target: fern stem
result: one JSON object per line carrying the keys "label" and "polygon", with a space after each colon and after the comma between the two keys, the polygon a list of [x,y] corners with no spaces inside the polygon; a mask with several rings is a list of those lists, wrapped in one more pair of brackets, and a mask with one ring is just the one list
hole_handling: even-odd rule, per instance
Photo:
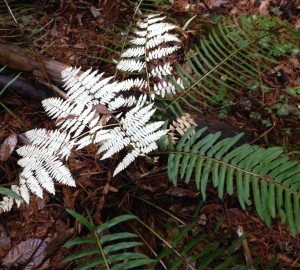
{"label": "fern stem", "polygon": [[18,117],[7,107],[0,101],[0,106],[1,106],[10,114],[14,117],[17,121],[18,122],[22,125],[20,126],[27,128],[25,124],[23,124],[23,122],[18,118],[20,117]]}
{"label": "fern stem", "polygon": [[134,195],[131,196],[146,203],[157,209],[166,214],[172,218],[177,221],[182,225],[186,225],[186,223],[180,219],[170,212],[165,210],[165,209],[162,208],[149,201]]}
{"label": "fern stem", "polygon": [[189,152],[181,151],[177,151],[173,150],[175,151],[163,151],[159,152],[160,155],[164,154],[171,155],[169,154],[174,154],[175,155],[179,153],[185,155],[189,155],[194,156],[201,157],[204,159],[212,161],[212,162],[221,164],[233,169],[233,170],[242,172],[249,175],[253,176],[266,181],[280,187],[284,190],[285,190],[294,195],[300,197],[300,193],[299,193],[288,187],[278,182],[274,179],[271,178],[266,175],[265,176],[254,173],[233,165],[227,163],[217,159],[203,155],[193,153]]}
{"label": "fern stem", "polygon": [[[124,39],[120,53],[120,58],[119,56],[118,62],[120,62],[122,53],[124,51],[125,45],[126,47],[128,37],[131,30],[132,26],[134,20],[133,20],[137,13],[143,1],[144,0],[140,0],[135,10],[133,15],[133,19],[130,22],[129,26],[127,28],[126,34]],[[114,80],[115,80],[118,72],[118,70],[116,67],[115,73],[113,79]]]}
{"label": "fern stem", "polygon": [[[153,249],[151,246],[146,240],[135,227],[130,224],[129,224],[131,228],[139,237],[143,242],[149,249],[154,255],[156,257],[158,257],[158,255]],[[169,269],[167,267],[161,259],[159,261],[163,268],[167,270]]]}
{"label": "fern stem", "polygon": [[197,86],[198,83],[202,81],[207,77],[221,66],[228,60],[241,51],[250,45],[255,42],[262,37],[258,37],[260,38],[255,39],[241,47],[235,51],[233,52],[225,58],[218,64],[208,72],[199,79],[186,90],[185,90],[174,99],[171,104],[170,104],[163,110],[165,111],[175,103],[177,102],[184,96],[192,89]]}
{"label": "fern stem", "polygon": [[101,242],[99,236],[95,230],[95,226],[93,222],[93,220],[87,207],[86,210],[90,221],[93,226],[94,230],[93,228],[93,233],[95,238],[97,242],[98,247],[100,251],[100,255],[102,256],[105,266],[107,270],[110,270],[110,267],[108,262],[106,258],[106,255],[101,244]]}
{"label": "fern stem", "polygon": [[[149,226],[140,219],[139,220],[138,216],[136,220],[152,233],[155,236],[169,248],[175,254],[181,259],[183,260],[188,267],[190,267],[191,270],[196,270],[186,259],[168,242],[161,236]],[[132,215],[134,214],[132,213],[124,207],[122,205],[122,209],[128,213]]]}

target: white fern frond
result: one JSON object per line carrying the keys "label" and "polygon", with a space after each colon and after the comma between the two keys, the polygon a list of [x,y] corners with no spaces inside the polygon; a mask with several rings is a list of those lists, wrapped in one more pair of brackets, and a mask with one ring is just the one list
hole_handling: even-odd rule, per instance
{"label": "white fern frond", "polygon": [[[63,160],[67,159],[72,151],[80,149],[90,144],[99,144],[98,153],[103,154],[101,159],[108,158],[126,148],[129,152],[118,165],[114,171],[114,175],[125,169],[138,157],[157,149],[156,141],[166,134],[169,130],[162,130],[163,121],[151,122],[150,120],[156,110],[150,98],[154,94],[163,96],[175,93],[175,87],[169,79],[172,74],[174,66],[168,57],[179,49],[180,39],[172,32],[177,26],[164,22],[165,17],[160,14],[151,14],[146,16],[137,23],[137,27],[132,31],[131,44],[121,55],[121,59],[117,64],[116,68],[127,73],[135,73],[135,79],[131,74],[130,78],[117,82],[114,76],[105,78],[103,73],[90,69],[84,72],[79,68],[68,68],[61,73],[64,83],[63,87],[67,93],[67,99],[54,98],[46,99],[42,103],[47,115],[56,121],[59,130],[49,131],[42,129],[37,129],[30,131],[25,134],[31,143],[18,149],[17,152],[21,157],[18,163],[24,169],[20,175],[20,185],[13,188],[27,203],[31,192],[42,198],[44,189],[51,194],[55,193],[55,181],[70,186],[75,186],[75,182],[68,168],[64,165]],[[7,197],[0,204],[0,212],[11,208],[14,201]],[[176,84],[183,85],[179,78]]]}
{"label": "white fern frond", "polygon": [[123,81],[118,83],[118,84],[120,91],[125,91],[132,90],[132,88],[136,88],[141,89],[146,88],[148,85],[147,81],[145,79],[141,78],[136,78],[134,79],[130,78]]}
{"label": "white fern frond", "polygon": [[63,80],[66,81],[71,78],[76,77],[79,72],[80,72],[81,68],[82,67],[77,68],[70,67],[66,68],[66,69],[62,71],[61,75]]}
{"label": "white fern frond", "polygon": [[[20,179],[19,183],[18,190],[19,193],[18,193],[26,203],[29,203],[30,197],[30,192],[24,181]],[[17,205],[19,205],[18,202]]]}
{"label": "white fern frond", "polygon": [[170,31],[177,28],[177,26],[169,23],[157,23],[159,24],[154,24],[150,25],[147,29],[147,38],[149,39],[156,36],[161,35]]}
{"label": "white fern frond", "polygon": [[159,59],[166,56],[170,55],[179,49],[181,48],[178,46],[170,46],[172,47],[163,48],[159,48],[149,52],[148,55],[146,59],[146,61],[154,60],[155,59]]}
{"label": "white fern frond", "polygon": [[[109,77],[108,77],[101,80],[95,84],[91,87],[90,92],[96,96],[96,94],[97,92],[99,96],[100,94],[101,92],[103,87],[109,83],[113,78],[113,76]],[[99,91],[100,93],[98,93]]]}
{"label": "white fern frond", "polygon": [[154,113],[153,104],[149,104],[145,106],[145,96],[142,96],[137,103],[135,107],[128,111],[121,120],[121,127],[117,127],[110,131],[113,137],[103,142],[99,149],[99,153],[106,151],[106,152],[101,159],[109,158],[114,154],[129,146],[133,149],[132,150],[117,167],[113,174],[115,175],[124,169],[138,156],[149,152],[157,148],[155,141],[168,132],[168,130],[157,130],[165,123],[161,121],[160,122],[148,123],[151,117]]}
{"label": "white fern frond", "polygon": [[166,33],[162,35],[157,35],[153,37],[148,40],[147,41],[146,47],[147,49],[151,49],[158,46],[159,45],[163,43],[172,42],[180,43],[181,42],[179,38],[172,34]]}
{"label": "white fern frond", "polygon": [[130,42],[131,43],[134,45],[141,46],[145,44],[146,44],[147,40],[147,38],[145,37],[136,37],[138,38],[131,39]]}
{"label": "white fern frond", "polygon": [[125,108],[125,107],[129,107],[133,106],[136,102],[136,100],[135,96],[130,96],[126,98],[123,97],[123,96],[119,96],[113,100],[109,105],[108,107],[110,111],[111,110],[114,111],[122,107]]}
{"label": "white fern frond", "polygon": [[150,74],[154,77],[159,77],[157,78],[162,79],[163,76],[171,75],[172,73],[173,67],[171,67],[170,63],[166,63],[163,65],[159,65],[155,67],[155,68],[151,70]]}
{"label": "white fern frond", "polygon": [[162,81],[162,83],[158,82],[160,83],[154,84],[154,85],[153,89],[155,94],[158,95],[162,96],[164,98],[166,94],[175,94],[176,90],[176,89],[172,82],[168,81]]}
{"label": "white fern frond", "polygon": [[126,50],[122,53],[121,57],[126,58],[138,57],[144,55],[145,53],[145,48],[140,46],[138,47],[133,47]]}
{"label": "white fern frond", "polygon": [[108,85],[108,82],[114,77],[110,77],[102,79],[104,73],[98,74],[98,70],[93,72],[91,68],[77,77],[78,69],[74,68],[75,69],[68,69],[69,73],[67,72],[64,73],[64,79],[65,83],[63,87],[67,90],[68,100],[70,102],[74,101],[81,104],[86,105],[92,105],[99,104],[100,101],[97,98],[96,93],[101,92],[104,86]]}
{"label": "white fern frond", "polygon": [[109,132],[109,130],[103,130],[103,129],[96,132],[94,132],[83,137],[79,140],[76,143],[76,149],[78,150],[90,144],[94,144],[99,143],[112,138],[112,136]]}
{"label": "white fern frond", "polygon": [[127,72],[140,72],[145,68],[145,64],[144,62],[140,60],[128,59],[122,59],[117,65],[117,69]]}
{"label": "white fern frond", "polygon": [[70,134],[74,132],[73,137],[79,136],[83,130],[87,127],[91,129],[95,127],[99,123],[100,117],[98,113],[94,110],[92,105],[85,106],[84,103],[73,104],[66,100],[65,101],[59,98],[49,98],[42,102],[44,108],[46,112],[50,117],[54,119],[58,119],[56,123],[61,128],[59,129],[64,130]]}
{"label": "white fern frond", "polygon": [[[31,143],[31,145],[24,146],[18,149],[17,152],[19,155],[29,157],[31,154],[35,156],[35,152],[36,148],[42,150],[38,153],[46,156],[50,156],[55,154],[60,155],[61,158],[68,157],[74,144],[74,140],[71,140],[71,137],[69,133],[58,131],[60,130],[49,131],[45,129],[34,129],[24,133]],[[46,149],[43,153],[42,149]]]}
{"label": "white fern frond", "polygon": [[102,156],[101,160],[105,159],[110,157],[116,153],[119,152],[127,146],[130,142],[130,140],[126,135],[121,129],[120,127],[116,127],[109,132],[111,136],[110,139],[106,140],[100,147],[98,151],[98,153],[100,153],[106,151],[106,153]]}
{"label": "white fern frond", "polygon": [[146,37],[148,33],[148,32],[144,30],[134,29],[133,28],[133,33],[138,36],[141,37]]}
{"label": "white fern frond", "polygon": [[2,200],[1,202],[0,200],[0,214],[4,212],[9,212],[12,208],[14,201],[14,199],[12,197],[4,196]]}
{"label": "white fern frond", "polygon": [[23,171],[20,175],[20,181],[22,180],[26,185],[31,192],[41,198],[43,198],[43,191],[37,180],[34,175],[33,171],[31,170],[27,167],[25,167]]}
{"label": "white fern frond", "polygon": [[22,157],[18,162],[19,165],[24,168],[23,172],[20,175],[20,182],[24,182],[30,191],[40,197],[42,197],[43,193],[42,188],[46,189],[49,193],[55,193],[53,180],[55,180],[69,186],[75,186],[75,182],[68,169],[58,158],[68,157],[76,141],[70,139],[70,135],[64,132],[61,132],[57,130],[53,131],[48,131],[44,129],[35,129],[25,133],[26,137],[31,141],[31,145],[24,146],[18,149],[17,152]]}
{"label": "white fern frond", "polygon": [[147,21],[148,25],[157,24],[157,23],[162,21],[167,17],[165,16],[160,16],[158,13],[156,17],[156,15],[153,16],[149,15],[147,17]]}
{"label": "white fern frond", "polygon": [[124,158],[118,165],[114,171],[113,176],[117,175],[120,172],[129,166],[140,154],[140,153],[139,149],[133,149],[132,152],[128,153]]}

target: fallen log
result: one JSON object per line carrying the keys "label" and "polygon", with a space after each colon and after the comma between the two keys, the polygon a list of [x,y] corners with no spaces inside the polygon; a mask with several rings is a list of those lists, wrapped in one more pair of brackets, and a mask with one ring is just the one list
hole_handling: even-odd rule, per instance
{"label": "fallen log", "polygon": [[14,69],[18,71],[33,72],[34,70],[38,70],[46,73],[47,77],[51,80],[61,82],[61,72],[69,66],[55,60],[50,59],[46,59],[42,56],[38,55],[38,59],[35,58],[30,50],[12,45],[7,43],[0,42],[0,65],[4,65],[11,69]]}

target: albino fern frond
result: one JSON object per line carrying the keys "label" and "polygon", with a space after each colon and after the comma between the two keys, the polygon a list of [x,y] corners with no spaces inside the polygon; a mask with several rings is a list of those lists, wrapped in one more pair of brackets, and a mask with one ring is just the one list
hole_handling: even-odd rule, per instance
{"label": "albino fern frond", "polygon": [[[108,158],[125,149],[129,151],[115,169],[114,175],[125,169],[138,157],[157,149],[156,141],[166,134],[169,130],[161,130],[164,121],[149,122],[156,110],[153,103],[148,103],[154,95],[163,95],[175,93],[175,88],[167,76],[172,76],[173,66],[166,58],[171,54],[179,49],[180,39],[174,34],[169,32],[177,27],[164,21],[165,17],[157,14],[151,14],[139,21],[131,39],[132,46],[124,50],[116,68],[127,73],[140,73],[135,77],[129,77],[121,81],[116,81],[114,76],[105,78],[103,73],[90,69],[84,72],[79,68],[68,68],[61,73],[64,83],[63,87],[67,93],[66,101],[60,98],[51,98],[44,100],[42,104],[48,116],[56,120],[57,130],[49,131],[42,129],[35,129],[25,133],[31,144],[18,148],[17,152],[21,157],[18,163],[23,169],[20,175],[20,185],[13,188],[28,203],[30,192],[42,198],[44,189],[50,193],[55,194],[54,181],[71,186],[75,186],[75,182],[69,170],[63,163],[69,156],[72,150],[78,150],[90,144],[95,144],[99,145],[98,153],[103,153],[101,159]],[[0,204],[0,212],[11,208],[13,200],[5,197]],[[157,58],[163,64],[156,66]]]}
{"label": "albino fern frond", "polygon": [[141,72],[145,67],[145,63],[143,61],[131,59],[124,59],[119,62],[117,66],[117,69],[127,72]]}
{"label": "albino fern frond", "polygon": [[42,104],[48,116],[54,119],[57,119],[57,126],[60,126],[60,130],[64,130],[70,134],[74,132],[73,137],[79,136],[83,130],[87,127],[91,129],[98,125],[100,118],[99,114],[95,111],[91,105],[85,107],[84,103],[80,103],[76,104],[72,103],[67,100],[63,100],[59,98],[48,98],[50,99],[43,100]]}
{"label": "albino fern frond", "polygon": [[24,183],[30,191],[42,198],[43,193],[42,188],[46,189],[50,193],[55,193],[53,179],[66,185],[75,186],[75,182],[69,170],[58,158],[68,157],[75,143],[68,134],[57,130],[53,131],[48,131],[44,129],[35,129],[25,133],[26,137],[31,141],[31,145],[24,146],[18,149],[17,152],[22,157],[18,162],[19,165],[24,168],[23,172],[20,175],[20,182]]}
{"label": "albino fern frond", "polygon": [[[132,31],[133,37],[129,42],[134,45],[125,50],[121,55],[121,59],[117,66],[117,69],[126,72],[137,72],[145,74],[145,79],[148,85],[140,90],[150,94],[152,99],[155,95],[160,95],[163,97],[167,94],[174,94],[176,89],[176,88],[169,79],[172,73],[173,68],[167,58],[176,51],[180,49],[180,40],[175,34],[169,33],[177,27],[172,24],[164,22],[165,17],[158,14],[151,14],[137,22],[137,28]],[[165,64],[156,66],[156,61],[158,59]],[[146,73],[150,74],[149,78],[147,77]]]}
{"label": "albino fern frond", "polygon": [[179,46],[171,46],[173,47],[163,48],[159,48],[152,51],[148,53],[148,58],[147,56],[146,61],[154,60],[155,59],[159,59],[166,56],[170,55],[180,48]]}
{"label": "albino fern frond", "polygon": [[118,165],[115,170],[113,175],[115,176],[116,175],[123,170],[129,166],[140,154],[140,153],[139,149],[133,149],[132,152],[128,153],[124,158]]}
{"label": "albino fern frond", "polygon": [[141,56],[145,54],[145,48],[143,47],[134,47],[130,48],[124,51],[122,55],[124,57],[130,58],[133,57],[137,57]]}
{"label": "albino fern frond", "polygon": [[110,157],[116,153],[119,152],[126,147],[130,143],[130,139],[126,136],[125,132],[122,131],[120,127],[113,128],[115,129],[110,130],[110,135],[111,135],[110,139],[106,140],[100,147],[98,151],[98,153],[100,153],[104,151],[107,151],[102,157],[101,159],[105,159]]}
{"label": "albino fern frond", "polygon": [[158,46],[159,45],[163,43],[172,42],[179,43],[181,42],[179,38],[174,35],[172,35],[168,33],[164,33],[164,34],[156,36],[153,37],[148,40],[147,43],[146,47],[147,49],[151,49]]}

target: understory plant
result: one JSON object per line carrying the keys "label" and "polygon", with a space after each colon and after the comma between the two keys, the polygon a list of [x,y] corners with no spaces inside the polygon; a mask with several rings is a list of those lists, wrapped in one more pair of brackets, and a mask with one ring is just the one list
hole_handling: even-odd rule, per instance
{"label": "understory plant", "polygon": [[[256,145],[243,144],[237,147],[236,143],[241,139],[242,133],[231,138],[221,139],[221,132],[205,134],[205,128],[199,129],[186,112],[201,112],[214,106],[225,106],[235,102],[240,93],[237,87],[241,87],[248,93],[258,91],[259,78],[263,71],[269,70],[278,58],[299,53],[299,36],[291,37],[287,34],[288,41],[282,43],[282,33],[293,33],[293,29],[286,23],[269,17],[240,17],[223,20],[185,56],[188,69],[174,61],[181,49],[181,41],[177,25],[165,22],[166,17],[161,14],[147,14],[139,18],[132,29],[128,29],[120,57],[116,62],[116,75],[122,72],[123,78],[118,80],[118,76],[109,76],[92,69],[82,72],[80,68],[68,68],[62,73],[67,99],[57,97],[44,100],[42,104],[48,116],[55,120],[57,130],[35,129],[24,133],[31,143],[16,150],[21,157],[18,163],[23,169],[19,178],[19,185],[12,186],[12,190],[19,194],[25,202],[29,204],[30,192],[42,198],[44,190],[50,193],[55,194],[55,181],[74,188],[76,181],[65,163],[71,154],[91,144],[97,145],[100,160],[109,158],[118,153],[122,158],[112,173],[114,177],[127,168],[137,157],[168,155],[167,167],[169,180],[176,186],[181,179],[188,185],[193,180],[202,197],[205,201],[208,183],[212,183],[221,200],[225,194],[236,195],[243,210],[253,204],[258,214],[267,226],[271,226],[272,218],[280,217],[281,221],[288,224],[292,235],[300,233],[300,165],[298,161],[292,161],[281,147],[264,148]],[[120,216],[104,226],[96,226],[73,211],[68,212],[82,222],[93,236],[69,243],[68,245],[89,244],[97,245],[85,253],[80,253],[66,259],[71,260],[100,252],[100,256],[81,269],[87,269],[103,263],[108,270],[111,263],[111,269],[126,269],[117,264],[115,258],[125,261],[130,257],[128,264],[134,267],[155,263],[152,260],[136,253],[126,253],[129,257],[113,254],[109,241],[137,237],[131,234],[107,235],[107,241],[99,239],[99,233],[134,216]],[[0,204],[0,212],[9,211],[14,200],[20,205],[21,200],[6,196]],[[126,247],[122,241],[118,250],[125,250],[135,246]],[[199,262],[197,255],[192,258],[205,269],[206,264]],[[171,115],[177,119],[170,126],[168,122]],[[224,249],[218,249],[219,255],[223,256]],[[217,269],[227,269],[225,264]],[[188,247],[181,252],[191,251]]]}

